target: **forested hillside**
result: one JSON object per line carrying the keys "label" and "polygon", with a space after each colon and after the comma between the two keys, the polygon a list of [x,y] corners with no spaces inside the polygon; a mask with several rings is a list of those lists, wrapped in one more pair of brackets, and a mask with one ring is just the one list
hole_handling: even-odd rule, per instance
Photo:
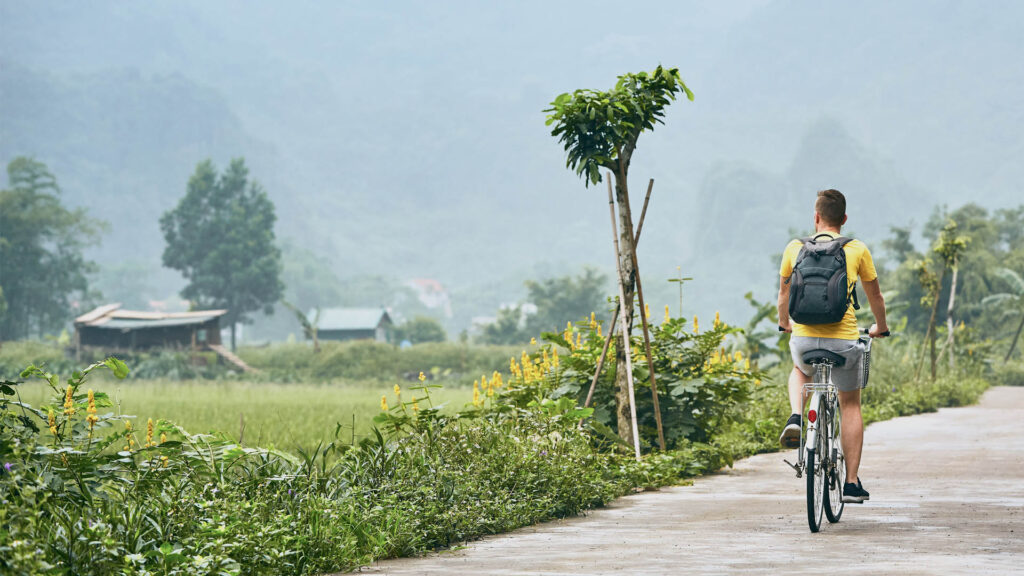
{"label": "forested hillside", "polygon": [[[475,296],[454,304],[466,319],[524,295],[521,277],[611,264],[602,191],[586,189],[561,167],[540,112],[556,94],[580,86],[606,87],[610,69],[630,70],[668,59],[679,67],[698,99],[671,111],[668,126],[643,142],[633,162],[634,187],[641,190],[647,177],[658,179],[640,256],[654,302],[668,301],[675,288],[664,281],[680,265],[701,283],[723,253],[745,240],[732,230],[757,230],[764,247],[784,244],[793,228],[807,227],[810,195],[818,188],[837,187],[850,197],[850,228],[875,245],[890,226],[924,221],[935,204],[959,205],[966,194],[994,209],[1018,199],[1024,136],[1013,130],[1024,111],[1013,95],[1023,76],[1013,23],[1024,14],[1017,2],[981,12],[965,2],[872,3],[828,8],[781,0],[745,2],[718,9],[699,3],[656,2],[646,11],[622,15],[613,33],[600,3],[585,15],[538,2],[485,10],[476,5],[410,6],[398,13],[385,6],[309,5],[293,11],[269,4],[188,2],[146,7],[104,2],[72,6],[46,2],[6,2],[0,9],[0,163],[25,154],[46,162],[59,176],[70,204],[100,206],[112,225],[98,250],[102,266],[159,269],[161,242],[155,216],[172,205],[198,160],[243,157],[279,208],[278,236],[311,253],[341,281],[379,275],[398,285],[414,277],[436,278],[453,292]],[[740,293],[772,283],[770,252],[746,251],[725,281]],[[712,303],[696,290],[692,305],[742,308],[742,300]],[[149,291],[157,296],[177,289],[171,274]]]}

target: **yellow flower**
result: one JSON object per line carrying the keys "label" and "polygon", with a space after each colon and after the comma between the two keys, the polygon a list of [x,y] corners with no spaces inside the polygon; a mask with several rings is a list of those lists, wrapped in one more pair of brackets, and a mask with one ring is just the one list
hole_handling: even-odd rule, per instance
{"label": "yellow flower", "polygon": [[590,315],[590,326],[593,328],[596,323],[596,320],[595,313],[592,311]]}
{"label": "yellow flower", "polygon": [[168,462],[169,460],[167,456],[161,456],[160,458],[162,467],[166,468],[168,466]]}
{"label": "yellow flower", "polygon": [[756,379],[755,382],[756,385],[759,386],[761,385],[761,381],[760,379]]}
{"label": "yellow flower", "polygon": [[552,361],[555,368],[558,368],[560,364],[559,354],[558,353],[558,349],[554,347],[552,354]]}
{"label": "yellow flower", "polygon": [[492,375],[491,383],[494,388],[500,388],[503,384],[503,380],[501,375],[499,372],[495,371]]}
{"label": "yellow flower", "polygon": [[132,426],[131,421],[127,420],[125,420],[125,426],[126,430],[130,432],[132,430]]}
{"label": "yellow flower", "polygon": [[597,329],[597,336],[603,338],[602,332],[602,328],[601,324],[598,324]]}
{"label": "yellow flower", "polygon": [[98,420],[95,402],[94,391],[89,388],[88,393],[87,421],[91,431]]}
{"label": "yellow flower", "polygon": [[530,344],[532,345],[536,345],[537,343],[536,338],[531,337]]}
{"label": "yellow flower", "polygon": [[742,352],[738,350],[734,353],[734,360],[738,362],[742,360],[743,359]]}
{"label": "yellow flower", "polygon": [[714,328],[718,328],[721,324],[720,315],[721,314],[717,311],[716,310],[714,324]]}
{"label": "yellow flower", "polygon": [[66,392],[64,404],[64,414],[69,416],[75,414],[75,409],[73,405],[73,390],[72,386],[68,385],[66,389]]}
{"label": "yellow flower", "polygon": [[412,403],[412,409],[413,411],[417,411],[419,410],[418,401],[415,396],[413,396]]}
{"label": "yellow flower", "polygon": [[648,319],[650,318],[650,309],[649,305],[645,302],[644,309],[644,317]]}
{"label": "yellow flower", "polygon": [[166,434],[165,433],[161,433],[160,436],[160,443],[162,444],[166,442],[167,440]]}
{"label": "yellow flower", "polygon": [[697,315],[695,315],[693,321],[693,333],[698,335],[699,331],[699,324]]}
{"label": "yellow flower", "polygon": [[419,374],[418,378],[420,382],[421,382],[425,381],[426,377],[425,374],[421,371]]}
{"label": "yellow flower", "polygon": [[55,436],[57,436],[57,432],[55,414],[52,408],[49,409],[47,418],[48,422],[48,426],[51,433]]}
{"label": "yellow flower", "polygon": [[670,317],[669,306],[665,305],[664,323],[666,323],[670,321]]}
{"label": "yellow flower", "polygon": [[578,348],[582,347],[582,335],[581,333],[577,333],[576,342],[575,344],[577,348]]}
{"label": "yellow flower", "polygon": [[543,363],[545,364],[549,363],[549,356],[547,348],[546,348],[542,350],[542,355]]}
{"label": "yellow flower", "polygon": [[382,411],[388,411],[388,406],[386,398],[386,394],[381,396],[380,406]]}
{"label": "yellow flower", "polygon": [[395,384],[393,388],[394,392],[396,396],[400,396],[401,392],[401,389],[399,385],[397,384]]}
{"label": "yellow flower", "polygon": [[150,417],[147,422],[146,443],[147,448],[155,445],[153,441],[154,426],[153,422]]}
{"label": "yellow flower", "polygon": [[744,370],[748,372],[749,372],[750,368],[750,361],[749,359],[745,359],[744,362]]}

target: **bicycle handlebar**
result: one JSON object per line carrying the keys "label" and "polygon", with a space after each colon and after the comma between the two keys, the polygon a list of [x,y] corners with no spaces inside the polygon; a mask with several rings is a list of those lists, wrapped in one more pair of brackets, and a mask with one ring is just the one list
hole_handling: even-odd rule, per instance
{"label": "bicycle handlebar", "polygon": [[[886,330],[878,335],[882,337],[887,337],[891,336],[891,330]],[[865,328],[858,331],[862,334],[869,335],[869,328]],[[777,326],[779,332],[785,332],[784,328],[781,325]]]}

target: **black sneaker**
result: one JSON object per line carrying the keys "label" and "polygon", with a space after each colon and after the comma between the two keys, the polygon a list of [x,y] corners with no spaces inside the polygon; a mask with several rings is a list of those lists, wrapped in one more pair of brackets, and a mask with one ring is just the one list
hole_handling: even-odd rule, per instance
{"label": "black sneaker", "polygon": [[863,488],[859,476],[856,483],[845,482],[843,492],[843,503],[862,503],[865,501],[870,499],[870,494]]}
{"label": "black sneaker", "polygon": [[801,431],[802,425],[802,416],[799,414],[792,414],[789,418],[779,440],[782,447],[787,448],[798,448],[800,444]]}

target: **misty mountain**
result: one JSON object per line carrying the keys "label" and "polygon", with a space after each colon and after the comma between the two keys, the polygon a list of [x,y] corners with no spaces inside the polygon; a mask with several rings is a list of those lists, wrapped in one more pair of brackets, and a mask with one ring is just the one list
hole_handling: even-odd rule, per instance
{"label": "misty mountain", "polygon": [[1018,184],[1024,177],[1021,91],[1024,69],[1012,64],[1024,56],[1015,25],[1024,14],[1021,3],[926,2],[827,4],[785,0],[753,0],[720,6],[701,2],[651,2],[625,12],[613,3],[484,5],[472,2],[395,5],[200,1],[171,4],[7,2],[0,6],[0,162],[25,153],[49,164],[73,205],[87,205],[113,224],[98,254],[116,268],[122,260],[157,262],[163,244],[155,221],[178,200],[196,163],[209,156],[220,164],[241,155],[278,206],[278,237],[306,251],[340,283],[382,274],[399,284],[413,277],[437,278],[450,289],[459,318],[492,313],[499,303],[523,297],[522,279],[538,273],[573,274],[587,263],[610,271],[611,253],[604,185],[588,188],[564,167],[564,155],[543,124],[542,110],[556,94],[581,87],[608,88],[617,74],[665,65],[678,66],[698,98],[670,106],[665,125],[641,137],[632,168],[633,201],[639,204],[648,177],[657,179],[639,251],[651,303],[675,302],[675,286],[664,281],[680,266],[698,278],[686,287],[694,307],[742,311],[742,292],[774,283],[773,255],[792,230],[807,227],[814,190],[835,186],[850,197],[850,226],[872,246],[891,225],[924,220],[935,204],[979,200],[992,208],[1019,201]]}

